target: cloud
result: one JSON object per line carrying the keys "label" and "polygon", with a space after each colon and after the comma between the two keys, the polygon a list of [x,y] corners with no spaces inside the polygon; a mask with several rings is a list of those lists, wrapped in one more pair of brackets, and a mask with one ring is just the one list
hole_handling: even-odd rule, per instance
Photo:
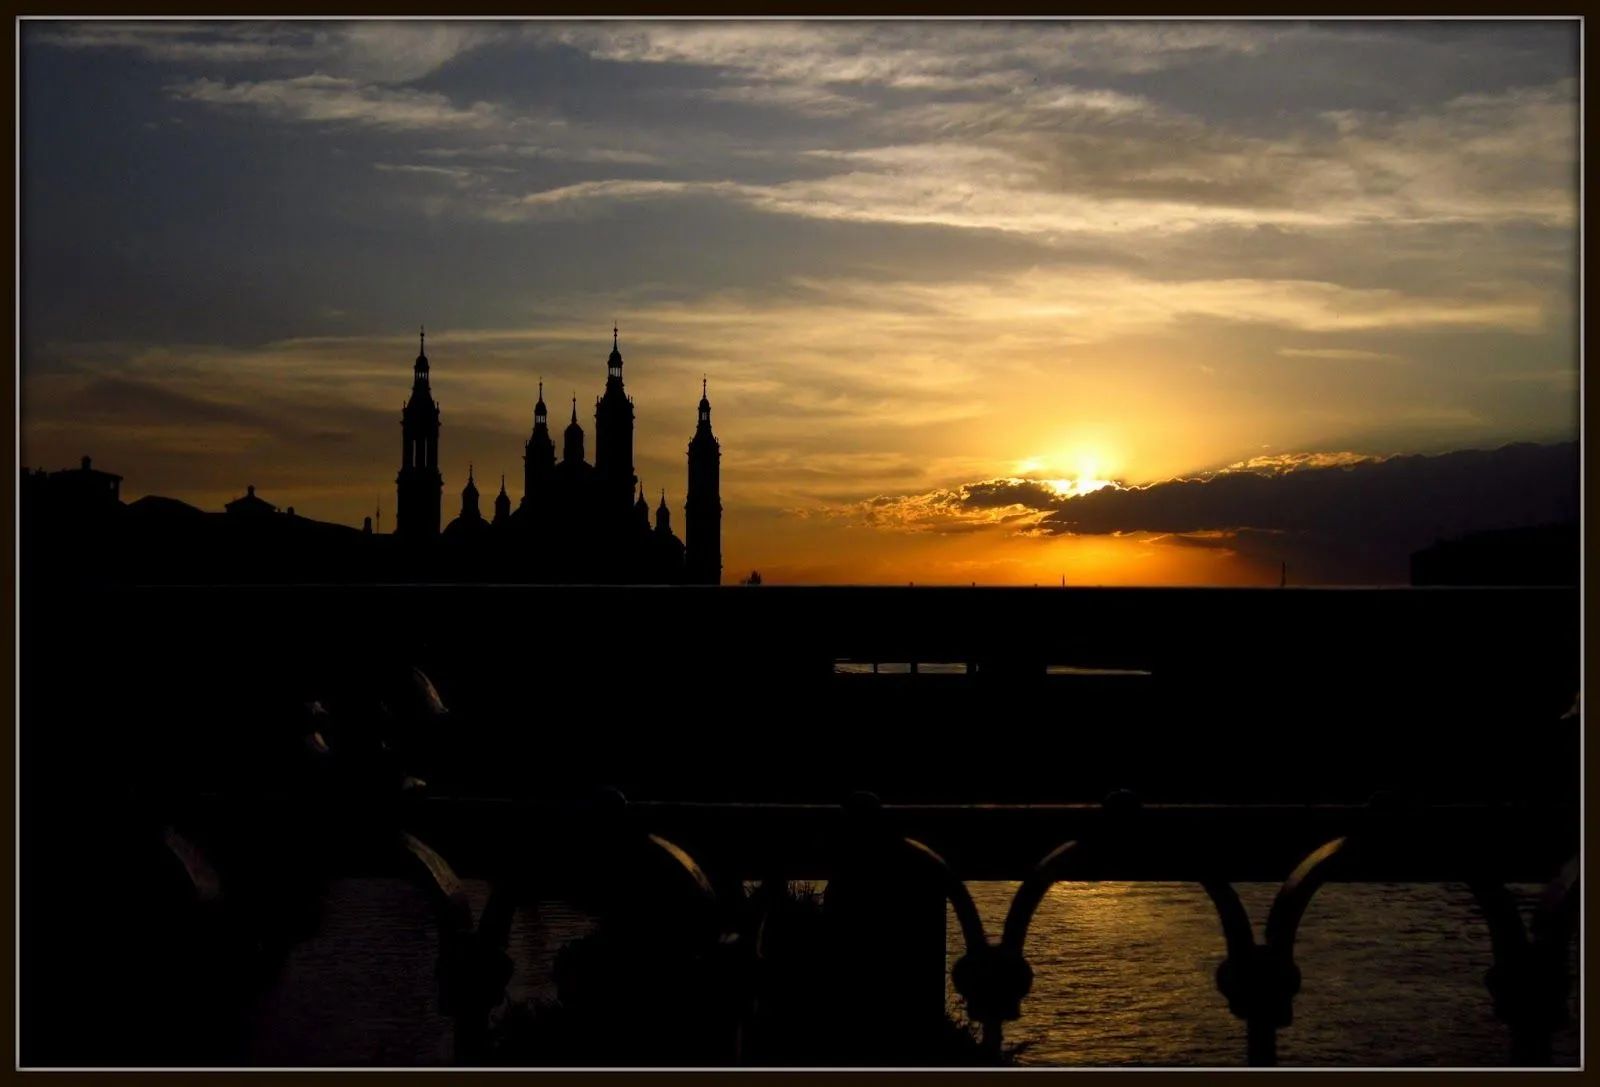
{"label": "cloud", "polygon": [[806,85],[858,85],[913,90],[947,90],[1014,85],[1040,72],[1146,72],[1204,55],[1253,52],[1285,32],[1247,24],[1072,23],[1052,20],[981,23],[684,22],[662,23],[549,24],[536,30],[539,37],[581,50],[593,58],[612,62],[692,65]]}
{"label": "cloud", "polygon": [[[147,24],[71,28],[48,39],[63,45],[137,48],[179,61],[187,50],[226,48],[261,56],[296,57],[316,70],[295,77],[238,83],[206,77],[176,84],[176,95],[217,106],[251,107],[279,120],[507,131],[533,119],[503,95],[459,106],[441,92],[399,88],[492,41],[566,46],[598,62],[699,72],[699,84],[663,87],[663,96],[746,104],[844,124],[819,145],[791,145],[785,155],[795,176],[763,187],[709,184],[695,191],[748,203],[765,211],[824,219],[1004,231],[1059,246],[1086,235],[1135,236],[1274,226],[1300,232],[1383,225],[1522,222],[1565,230],[1575,224],[1576,92],[1572,79],[1396,109],[1325,108],[1315,123],[1273,133],[1205,113],[1204,99],[1181,104],[1093,81],[1150,72],[1192,60],[1351,44],[1369,31],[1283,24],[1076,24],[1047,21],[1005,24],[789,23],[782,22],[481,24],[360,22],[308,29],[270,24],[153,29]],[[623,115],[556,127],[535,156],[505,140],[494,144],[509,158],[669,167],[716,127],[677,126],[660,149],[660,128],[642,129]],[[677,195],[679,177],[583,179],[596,199],[615,181],[656,181],[655,196]],[[726,131],[703,147],[749,146],[748,134]],[[506,207],[473,203],[461,210],[505,222]],[[812,177],[819,150],[844,169]],[[1423,39],[1415,49],[1430,55],[1440,47]],[[521,206],[542,203],[534,191]]]}
{"label": "cloud", "polygon": [[479,47],[514,36],[514,28],[481,22],[400,21],[370,20],[338,25],[317,35],[323,49],[334,55],[336,68],[353,79],[384,83],[407,83],[421,78]]}
{"label": "cloud", "polygon": [[537,209],[568,203],[601,200],[631,199],[683,194],[697,188],[701,191],[713,190],[721,186],[692,186],[684,182],[660,181],[605,180],[579,183],[558,188],[526,194],[512,201],[513,207],[521,209]]}
{"label": "cloud", "polygon": [[1042,334],[1051,323],[1072,341],[1084,342],[1153,329],[1196,317],[1263,324],[1312,332],[1355,332],[1389,328],[1500,328],[1520,332],[1537,332],[1543,320],[1542,302],[1531,291],[1522,296],[1491,299],[1426,297],[1389,289],[1354,289],[1326,282],[1258,279],[1151,280],[1122,270],[1034,270],[1022,274],[954,285],[881,284],[859,281],[826,284],[822,289],[854,297],[879,309],[923,311],[959,325],[966,322],[1025,328],[1035,323]]}
{"label": "cloud", "polygon": [[[1381,222],[1390,228],[1434,222],[1525,221],[1563,229],[1577,222],[1572,178],[1577,154],[1575,88],[1566,80],[1554,86],[1459,98],[1440,109],[1401,116],[1345,112],[1326,131],[1311,127],[1275,137],[1255,135],[1126,95],[1092,91],[1025,92],[1003,103],[955,100],[885,111],[877,126],[896,143],[838,155],[852,170],[822,179],[793,183],[768,194],[772,208],[827,217],[934,223],[1032,234],[1055,243],[1080,234],[1175,233],[1203,228],[1276,226],[1298,230],[1325,230]],[[1120,119],[1107,126],[1101,113]]]}
{"label": "cloud", "polygon": [[389,84],[407,83],[429,74],[455,58],[492,41],[506,38],[512,30],[494,24],[399,21],[312,22],[268,21],[189,22],[154,20],[149,21],[60,23],[35,31],[34,40],[63,49],[132,51],[150,60],[171,64],[221,66],[238,65],[297,64],[356,81]]}
{"label": "cloud", "polygon": [[363,125],[383,129],[489,128],[500,120],[497,108],[488,102],[477,102],[466,108],[456,107],[445,95],[402,88],[393,89],[364,85],[352,79],[321,75],[307,75],[287,79],[256,82],[227,83],[204,78],[168,87],[174,98],[217,106],[251,108],[278,119],[329,124]]}
{"label": "cloud", "polygon": [[1318,452],[1268,455],[1260,455],[1228,466],[1224,471],[1233,472],[1241,471],[1262,474],[1279,474],[1311,468],[1327,468],[1348,467],[1360,464],[1381,462],[1385,458],[1380,455],[1345,452]]}
{"label": "cloud", "polygon": [[858,114],[870,108],[870,104],[862,99],[834,92],[824,88],[777,82],[752,81],[708,87],[687,89],[683,93],[686,98],[764,107],[775,107],[810,117],[838,117]]}
{"label": "cloud", "polygon": [[1278,354],[1287,357],[1325,359],[1341,361],[1379,361],[1397,358],[1388,353],[1352,348],[1279,348]]}
{"label": "cloud", "polygon": [[[855,140],[876,135],[894,141],[858,148],[798,148],[768,159],[790,177],[759,184],[720,178],[596,177],[492,204],[464,203],[460,213],[506,221],[552,202],[694,195],[740,203],[767,213],[819,220],[999,232],[1058,249],[1101,239],[1144,253],[1194,234],[1214,249],[1217,237],[1275,229],[1297,239],[1333,238],[1380,227],[1387,235],[1445,224],[1570,230],[1575,223],[1576,115],[1572,87],[1563,86],[1454,101],[1435,114],[1393,118],[1346,113],[1331,127],[1267,140],[1152,106],[1135,96],[1073,88],[1024,92],[1007,104],[959,101],[866,113]],[[630,160],[611,147],[610,161],[668,169],[672,159],[641,150]],[[605,164],[608,155],[573,147],[569,160]],[[763,84],[767,102],[795,96],[810,101],[813,91],[774,92]],[[721,98],[745,93],[740,88],[712,87],[691,92]],[[1486,265],[1455,272],[1483,281]],[[1111,128],[1091,119],[1108,114],[1120,120]]]}
{"label": "cloud", "polygon": [[1575,442],[1545,446],[1517,444],[1490,451],[1465,451],[1433,456],[1380,457],[1350,453],[1314,453],[1256,458],[1204,477],[1173,479],[1139,487],[1108,487],[1085,494],[1062,494],[1039,481],[1015,478],[991,480],[918,494],[887,496],[813,512],[882,531],[940,533],[1003,527],[1034,536],[1146,535],[1179,546],[1224,549],[1249,557],[1275,556],[1322,580],[1402,580],[1409,555],[1441,536],[1575,519],[1578,506],[1578,456]]}
{"label": "cloud", "polygon": [[256,63],[283,60],[293,56],[307,44],[307,36],[287,24],[265,23],[241,23],[209,24],[161,21],[129,22],[91,22],[51,24],[33,30],[32,41],[68,50],[124,50],[136,52],[149,59],[171,63]]}
{"label": "cloud", "polygon": [[660,165],[664,161],[660,156],[634,150],[604,147],[575,147],[526,142],[517,144],[499,143],[475,146],[422,148],[415,153],[422,157],[452,159],[464,158],[485,159],[547,159],[552,161],[598,163],[614,165]]}

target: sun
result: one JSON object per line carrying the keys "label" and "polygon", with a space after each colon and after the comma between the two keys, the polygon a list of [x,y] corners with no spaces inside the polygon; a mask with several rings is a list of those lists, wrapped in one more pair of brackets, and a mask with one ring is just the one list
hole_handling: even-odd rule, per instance
{"label": "sun", "polygon": [[1116,485],[1114,480],[1102,477],[1109,459],[1093,451],[1078,451],[1069,455],[1029,457],[1016,462],[1016,472],[1019,477],[1031,479],[1050,488],[1057,496],[1064,497],[1082,495]]}

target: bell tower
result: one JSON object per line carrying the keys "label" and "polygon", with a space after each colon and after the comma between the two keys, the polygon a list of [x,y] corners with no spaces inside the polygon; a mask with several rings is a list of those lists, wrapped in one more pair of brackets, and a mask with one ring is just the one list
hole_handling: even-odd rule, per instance
{"label": "bell tower", "polygon": [[438,537],[440,529],[443,480],[438,465],[438,442],[440,427],[440,408],[431,395],[429,361],[425,353],[425,328],[419,335],[419,353],[414,364],[414,377],[411,395],[402,408],[402,458],[397,481],[396,535],[412,541],[428,541]]}
{"label": "bell tower", "polygon": [[620,524],[632,506],[637,478],[634,472],[633,453],[634,403],[625,393],[622,374],[623,362],[618,345],[617,330],[614,325],[613,347],[607,362],[607,379],[604,394],[596,404],[595,469],[603,492],[600,499],[604,510]]}
{"label": "bell tower", "polygon": [[685,503],[685,577],[690,584],[720,584],[722,567],[721,538],[720,467],[720,446],[712,431],[710,406],[704,378],[696,432],[688,447],[688,488]]}
{"label": "bell tower", "polygon": [[539,383],[539,394],[534,411],[534,425],[531,437],[525,445],[522,507],[527,508],[548,500],[548,489],[555,465],[555,447],[549,431],[547,406],[543,398],[542,378]]}

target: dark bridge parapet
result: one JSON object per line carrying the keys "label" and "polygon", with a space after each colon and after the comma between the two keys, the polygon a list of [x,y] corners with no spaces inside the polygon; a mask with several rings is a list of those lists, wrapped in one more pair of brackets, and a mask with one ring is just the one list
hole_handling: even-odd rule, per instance
{"label": "dark bridge parapet", "polygon": [[[1102,853],[1080,864],[1074,879],[1280,881],[1306,854],[1330,839],[1350,833],[1374,834],[1403,845],[1343,867],[1335,879],[1359,881],[1463,881],[1482,875],[1506,882],[1544,882],[1575,851],[1578,822],[1574,810],[1557,806],[1443,805],[1383,812],[1363,805],[1144,805],[1139,812],[1141,847],[1136,851]],[[629,802],[628,818],[635,826],[679,843],[710,867],[752,878],[777,870],[794,879],[827,879],[832,861],[831,845],[844,827],[839,807],[829,805],[650,802]],[[895,832],[934,847],[965,880],[1024,879],[1038,858],[1062,841],[1094,838],[1106,829],[1106,813],[1100,805],[983,805],[883,805],[883,819]],[[554,806],[495,799],[435,798],[419,801],[414,822],[468,876],[483,869],[501,849],[570,834],[571,817]]]}
{"label": "dark bridge parapet", "polygon": [[[1354,833],[1382,838],[1391,845],[1342,866],[1332,880],[1361,882],[1464,882],[1481,877],[1509,883],[1543,883],[1577,850],[1578,817],[1574,809],[1558,806],[1480,804],[1434,805],[1387,813],[1362,805],[1157,805],[1140,808],[1139,849],[1095,854],[1078,862],[1073,879],[1256,882],[1281,880],[1307,853],[1333,838]],[[777,871],[792,879],[827,879],[834,861],[831,849],[846,825],[836,805],[653,802],[637,800],[626,805],[628,826],[679,843],[709,868],[753,879]],[[965,880],[1020,880],[1040,857],[1063,840],[1093,840],[1108,831],[1104,808],[1090,804],[975,805],[883,805],[883,821],[893,832],[933,846]],[[588,808],[489,798],[421,797],[407,806],[407,825],[447,857],[458,875],[473,879],[508,870],[520,852],[530,864],[548,865],[550,850],[582,839]],[[209,823],[250,820],[261,805],[249,796],[210,796],[193,801],[193,814]]]}
{"label": "dark bridge parapet", "polygon": [[[1379,788],[1404,788],[1441,800],[1576,795],[1576,729],[1554,724],[1579,689],[1578,592],[1567,589],[1037,589],[761,587],[318,586],[103,589],[54,606],[26,586],[25,693],[65,718],[65,703],[148,687],[151,675],[178,673],[190,697],[174,702],[169,724],[215,740],[206,701],[236,703],[239,689],[270,679],[314,698],[360,667],[418,664],[453,707],[455,762],[423,776],[456,792],[509,792],[519,780],[536,792],[541,767],[563,780],[584,769],[640,798],[831,799],[868,780],[893,800],[1089,800],[1126,785],[1152,800],[1359,800]],[[834,675],[837,659],[978,664],[966,675]],[[694,691],[694,730],[644,727],[665,691]],[[947,744],[971,744],[978,730],[990,741],[946,788]],[[619,615],[662,633],[602,652]],[[1050,664],[1149,671],[1149,676],[1046,675]],[[78,723],[111,719],[115,711],[87,704],[71,715]],[[602,709],[615,724],[602,745],[586,718]],[[84,663],[83,631],[94,631],[92,663]],[[530,699],[530,670],[542,699]]]}
{"label": "dark bridge parapet", "polygon": [[[1088,664],[1093,658],[1191,670],[1224,662],[1244,668],[1271,661],[1326,665],[1313,651],[1336,651],[1345,671],[1424,668],[1463,656],[1496,658],[1505,669],[1552,650],[1575,670],[1579,611],[1576,588],[1180,589],[1156,588],[738,587],[492,586],[177,586],[88,589],[82,601],[115,625],[119,615],[173,627],[205,619],[267,633],[293,629],[299,637],[338,642],[358,634],[386,643],[424,631],[447,632],[469,644],[504,639],[502,624],[481,622],[490,615],[560,626],[566,636],[546,650],[591,646],[611,615],[668,617],[674,636],[648,648],[671,659],[717,651],[769,662],[777,670],[797,662],[826,674],[835,659],[960,662],[1015,658],[1045,663]],[[304,626],[311,616],[338,617],[338,631]]]}

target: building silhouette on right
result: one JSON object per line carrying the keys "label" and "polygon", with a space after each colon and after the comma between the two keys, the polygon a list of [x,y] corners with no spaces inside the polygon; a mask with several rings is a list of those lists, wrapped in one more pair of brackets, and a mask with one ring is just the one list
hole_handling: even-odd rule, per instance
{"label": "building silhouette on right", "polygon": [[1576,521],[1470,533],[1457,539],[1443,540],[1410,556],[1411,584],[1415,586],[1576,586],[1580,584],[1580,531]]}

